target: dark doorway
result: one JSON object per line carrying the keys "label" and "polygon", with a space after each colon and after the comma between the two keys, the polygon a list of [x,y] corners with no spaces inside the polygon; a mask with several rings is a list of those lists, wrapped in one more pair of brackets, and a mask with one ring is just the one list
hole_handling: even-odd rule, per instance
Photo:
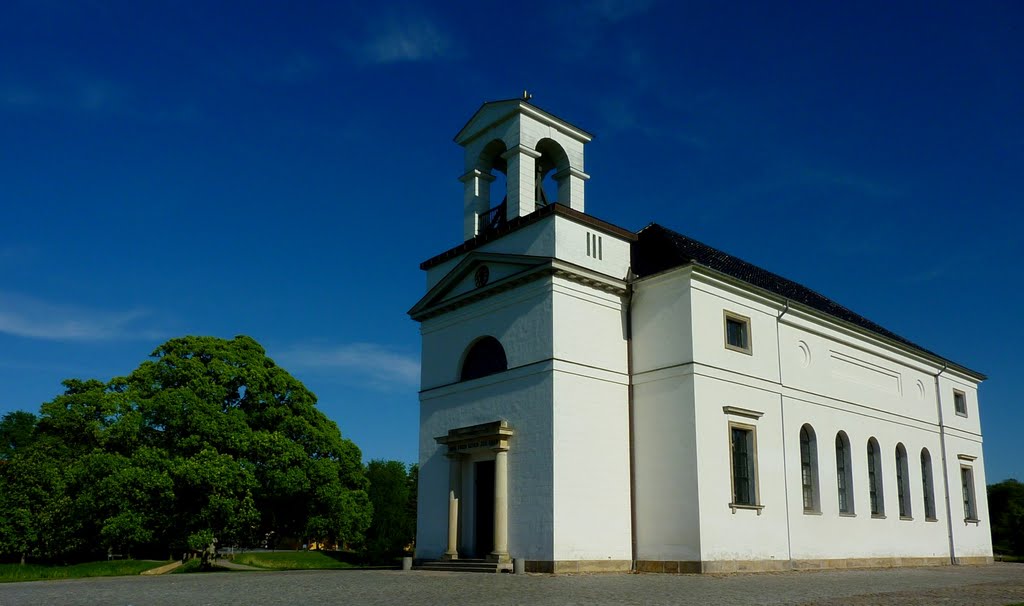
{"label": "dark doorway", "polygon": [[493,460],[478,462],[474,464],[475,480],[474,498],[475,524],[475,557],[484,558],[493,551],[494,543],[494,482],[495,464]]}

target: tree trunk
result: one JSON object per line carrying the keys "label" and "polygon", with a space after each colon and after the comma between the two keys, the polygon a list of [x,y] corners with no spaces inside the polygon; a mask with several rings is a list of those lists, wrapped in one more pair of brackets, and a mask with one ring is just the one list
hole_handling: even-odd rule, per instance
{"label": "tree trunk", "polygon": [[22,551],[20,561],[20,565],[25,565],[25,553],[23,552]]}

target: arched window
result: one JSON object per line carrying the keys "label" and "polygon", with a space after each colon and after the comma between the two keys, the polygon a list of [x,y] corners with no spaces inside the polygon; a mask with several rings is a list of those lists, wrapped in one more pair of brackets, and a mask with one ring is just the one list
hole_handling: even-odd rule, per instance
{"label": "arched window", "polygon": [[461,381],[475,379],[507,370],[507,361],[504,349],[498,340],[490,336],[485,336],[474,342],[469,348],[463,360],[460,376]]}
{"label": "arched window", "polygon": [[799,436],[800,444],[801,478],[803,506],[805,512],[819,512],[817,456],[816,438],[813,429],[806,424],[801,427]]}
{"label": "arched window", "polygon": [[936,516],[932,468],[930,453],[925,447],[921,452],[920,459],[921,463],[922,485],[924,500],[925,516],[927,520],[935,520]]}
{"label": "arched window", "polygon": [[837,433],[835,441],[838,496],[839,510],[841,514],[854,514],[852,494],[852,471],[850,445],[848,438],[843,431]]}
{"label": "arched window", "polygon": [[867,447],[867,457],[870,504],[870,509],[872,516],[884,517],[884,498],[882,480],[881,456],[877,441],[873,437],[868,440]]}
{"label": "arched window", "polygon": [[910,518],[912,514],[909,484],[909,476],[906,450],[902,443],[898,443],[895,451],[895,455],[897,482],[897,491],[899,512],[900,518]]}

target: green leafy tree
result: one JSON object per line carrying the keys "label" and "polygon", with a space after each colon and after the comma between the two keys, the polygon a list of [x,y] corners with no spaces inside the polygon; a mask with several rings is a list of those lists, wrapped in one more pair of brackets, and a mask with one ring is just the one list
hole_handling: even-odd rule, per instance
{"label": "green leafy tree", "polygon": [[186,337],[165,342],[131,374],[108,382],[73,379],[64,382],[65,392],[41,406],[38,419],[28,413],[11,413],[0,419],[0,554],[60,558],[109,550],[184,549],[216,537],[220,544],[250,544],[267,532],[309,540],[356,544],[362,541],[372,513],[360,451],[316,406],[316,397],[285,370],[277,366],[254,339],[242,336],[229,340],[206,337]]}
{"label": "green leafy tree", "polygon": [[415,517],[410,515],[410,502],[415,498],[410,490],[410,478],[405,465],[398,461],[372,460],[367,466],[367,477],[370,482],[369,494],[373,509],[373,520],[368,530],[366,543],[368,556],[374,561],[402,554],[412,542],[415,532]]}
{"label": "green leafy tree", "polygon": [[[126,393],[142,416],[145,441],[174,455],[188,459],[204,452],[229,457],[237,466],[238,505],[243,512],[237,520],[223,519],[223,539],[241,540],[273,531],[278,536],[292,536],[321,541],[349,543],[360,542],[371,518],[359,448],[342,437],[337,425],[316,408],[316,397],[304,385],[274,363],[256,341],[243,335],[229,341],[210,337],[186,337],[169,341],[153,352],[154,360],[147,361],[125,379]],[[196,490],[202,483],[188,485],[188,495],[178,494],[179,501],[208,498]],[[217,502],[223,504],[224,495],[217,495]]]}
{"label": "green leafy tree", "polygon": [[1008,479],[1002,482],[988,486],[988,501],[994,548],[997,552],[1024,556],[1024,484],[1014,479]]}
{"label": "green leafy tree", "polygon": [[0,553],[18,555],[23,565],[27,556],[38,556],[47,552],[47,543],[55,543],[55,538],[61,536],[57,526],[64,527],[65,511],[70,503],[65,497],[64,475],[59,461],[49,457],[42,451],[32,449],[20,452],[0,465]]}
{"label": "green leafy tree", "polygon": [[37,419],[35,415],[25,411],[12,411],[0,417],[0,461],[10,459],[18,450],[28,447],[33,441]]}

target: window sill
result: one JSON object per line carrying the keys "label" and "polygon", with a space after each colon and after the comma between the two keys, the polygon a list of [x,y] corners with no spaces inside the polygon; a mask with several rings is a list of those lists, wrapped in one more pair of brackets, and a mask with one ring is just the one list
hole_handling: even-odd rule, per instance
{"label": "window sill", "polygon": [[803,512],[804,515],[822,516],[822,512],[818,510],[809,510],[805,509]]}
{"label": "window sill", "polygon": [[738,509],[747,510],[756,510],[758,516],[760,516],[762,512],[760,511],[764,509],[764,505],[753,505],[733,503],[729,503],[729,507],[731,508],[733,514],[735,514]]}
{"label": "window sill", "polygon": [[972,524],[979,525],[980,523],[980,519],[974,518],[965,518],[964,521],[965,525],[974,523]]}
{"label": "window sill", "polygon": [[887,519],[886,515],[884,514],[871,514],[871,518],[874,519]]}
{"label": "window sill", "polygon": [[738,346],[733,345],[726,343],[725,347],[727,350],[752,356],[752,348],[742,348]]}
{"label": "window sill", "polygon": [[840,512],[839,515],[840,517],[853,518],[857,517],[856,513],[850,512]]}
{"label": "window sill", "polygon": [[933,517],[928,517],[924,520],[927,522],[938,522],[938,519]]}
{"label": "window sill", "polygon": [[967,413],[955,412],[956,416],[962,417],[964,418],[968,418],[968,414]]}
{"label": "window sill", "polygon": [[914,518],[911,516],[902,516],[902,514],[899,518],[900,520],[907,521],[913,521]]}

